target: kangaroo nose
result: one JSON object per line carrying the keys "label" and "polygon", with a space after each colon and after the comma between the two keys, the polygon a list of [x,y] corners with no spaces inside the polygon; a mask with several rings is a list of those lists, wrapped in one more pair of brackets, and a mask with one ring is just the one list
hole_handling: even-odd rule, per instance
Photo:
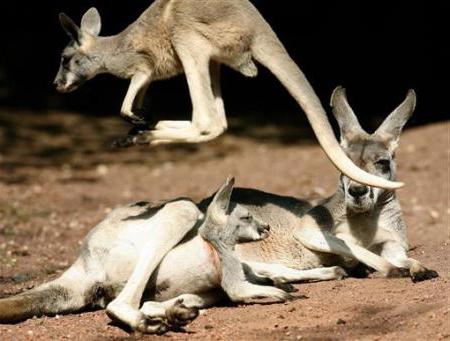
{"label": "kangaroo nose", "polygon": [[351,196],[355,198],[358,198],[363,196],[367,194],[369,190],[367,186],[351,186],[348,191]]}
{"label": "kangaroo nose", "polygon": [[266,232],[270,231],[270,226],[267,224],[262,224],[258,227],[258,231],[261,232],[268,231]]}

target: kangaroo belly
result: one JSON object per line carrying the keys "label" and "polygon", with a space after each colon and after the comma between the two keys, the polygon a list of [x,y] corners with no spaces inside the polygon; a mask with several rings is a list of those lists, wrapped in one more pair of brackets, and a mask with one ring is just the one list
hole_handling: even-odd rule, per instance
{"label": "kangaroo belly", "polygon": [[280,238],[272,235],[263,241],[261,241],[236,245],[236,251],[241,261],[248,261],[270,263],[278,264],[301,270],[321,267],[331,265],[337,261],[333,261],[334,256],[309,250],[292,236],[287,235]]}
{"label": "kangaroo belly", "polygon": [[182,294],[190,293],[193,294],[203,292],[215,288],[220,285],[220,267],[215,258],[214,252],[209,245],[199,237],[196,237],[185,243],[179,245],[168,253],[150,279],[148,287],[153,300],[161,301],[176,297]]}

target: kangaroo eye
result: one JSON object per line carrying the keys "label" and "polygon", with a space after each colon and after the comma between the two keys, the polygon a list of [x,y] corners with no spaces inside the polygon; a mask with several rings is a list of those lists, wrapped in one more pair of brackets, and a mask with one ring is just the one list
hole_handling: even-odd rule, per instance
{"label": "kangaroo eye", "polygon": [[390,169],[390,160],[388,159],[381,159],[375,162],[375,166],[380,169],[380,170],[384,172],[388,172]]}
{"label": "kangaroo eye", "polygon": [[241,217],[241,221],[242,220],[246,222],[251,222],[253,219],[252,215],[248,214],[250,215],[248,215]]}
{"label": "kangaroo eye", "polygon": [[68,66],[68,65],[70,62],[71,58],[66,56],[62,56],[61,60],[61,64],[64,66]]}

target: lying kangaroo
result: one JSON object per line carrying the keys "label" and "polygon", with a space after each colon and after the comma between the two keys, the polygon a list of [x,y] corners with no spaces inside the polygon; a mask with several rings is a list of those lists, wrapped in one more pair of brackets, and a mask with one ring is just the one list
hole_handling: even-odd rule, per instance
{"label": "lying kangaroo", "polygon": [[[104,307],[112,300],[108,307],[108,314],[137,330],[148,333],[160,333],[186,324],[198,315],[197,308],[207,306],[224,295],[209,290],[221,286],[233,301],[242,302],[257,298],[270,298],[276,301],[283,301],[290,297],[288,293],[275,287],[253,284],[246,281],[241,264],[233,254],[234,243],[262,239],[268,236],[268,226],[261,224],[243,208],[233,210],[233,215],[229,215],[228,207],[234,180],[229,178],[215,195],[205,215],[188,199],[177,199],[157,207],[152,207],[146,202],[139,202],[114,209],[106,218],[91,231],[85,239],[78,259],[60,278],[18,295],[0,300],[0,323],[18,322],[33,316],[74,312],[91,307]],[[144,282],[135,277],[135,273],[147,272],[154,275]],[[152,299],[157,301],[147,302],[138,310],[145,289],[144,300]]]}
{"label": "lying kangaroo", "polygon": [[101,25],[100,15],[94,7],[84,13],[80,28],[65,14],[60,15],[61,25],[72,40],[62,53],[61,63],[55,82],[58,90],[64,92],[73,91],[85,81],[101,73],[108,73],[131,80],[121,111],[123,117],[138,125],[147,124],[134,113],[134,106],[141,108],[147,88],[152,81],[166,79],[184,72],[187,78],[193,108],[192,121],[160,121],[153,130],[142,130],[136,135],[132,134],[117,144],[125,147],[132,144],[197,143],[213,140],[227,129],[227,123],[220,85],[220,65],[224,64],[249,77],[258,75],[254,59],[268,68],[281,82],[304,110],[321,145],[334,165],[350,178],[361,183],[388,189],[400,188],[403,184],[382,179],[361,170],[352,163],[339,146],[320,101],[305,76],[288,54],[270,26],[251,3],[247,0],[156,0],[138,19],[119,34],[108,37],[99,36]]}
{"label": "lying kangaroo", "polygon": [[[146,203],[138,203],[116,209],[87,236],[80,255],[72,267],[57,280],[20,295],[0,300],[0,322],[15,322],[37,315],[73,312],[89,306],[104,306],[113,299],[107,307],[108,314],[136,329],[146,332],[160,333],[172,326],[183,325],[195,317],[198,309],[212,305],[222,298],[216,290],[221,284],[232,300],[239,302],[252,298],[269,297],[280,301],[289,298],[288,294],[275,288],[255,286],[248,292],[248,284],[242,273],[269,278],[275,283],[286,283],[299,281],[339,279],[347,275],[343,267],[351,267],[361,262],[387,275],[397,274],[399,268],[408,269],[413,282],[438,276],[435,271],[426,269],[417,261],[407,256],[408,244],[401,209],[394,192],[357,185],[342,175],[336,193],[315,207],[305,201],[249,189],[235,189],[229,205],[230,181],[212,198],[205,199],[197,206],[187,200],[176,200],[154,209]],[[341,129],[341,143],[354,161],[370,171],[391,179],[395,179],[395,163],[394,154],[403,127],[413,112],[415,105],[415,93],[410,91],[407,98],[371,136],[363,131],[347,102],[344,89],[338,87],[332,97],[333,110]],[[233,243],[237,240],[220,233],[208,233],[208,231],[232,231],[236,228],[248,239],[264,238],[269,224],[271,228],[270,237],[259,242],[236,245],[235,254],[231,254]],[[138,310],[144,289],[150,287],[143,299],[150,297],[162,302],[148,301]],[[217,248],[210,248],[201,237],[194,237],[202,221],[200,233]],[[228,216],[227,229],[223,230],[224,216]],[[235,260],[236,254],[243,263],[244,270]],[[202,220],[202,212],[206,211],[206,218]],[[168,251],[182,239],[181,244]],[[213,217],[211,225],[207,217]]]}
{"label": "lying kangaroo", "polygon": [[[394,192],[356,184],[345,176],[341,176],[337,191],[333,196],[314,207],[305,201],[249,189],[237,189],[233,191],[230,207],[230,219],[246,211],[248,223],[254,218],[271,226],[270,236],[262,241],[237,245],[231,261],[223,251],[220,261],[238,264],[243,261],[243,269],[239,266],[223,267],[223,269],[239,269],[234,277],[232,273],[226,280],[221,282],[223,288],[244,288],[245,278],[243,272],[250,278],[268,278],[278,285],[299,281],[340,279],[347,275],[343,267],[351,268],[360,262],[388,276],[404,275],[403,269],[408,269],[413,282],[437,277],[437,272],[424,268],[418,261],[407,257],[408,245],[401,209]],[[337,88],[332,97],[333,111],[341,129],[341,144],[353,161],[368,171],[388,179],[395,179],[395,153],[402,128],[414,111],[416,101],[414,92],[410,91],[406,99],[371,136],[361,128],[347,101],[344,88]],[[136,266],[131,278],[117,299],[106,308],[109,314],[132,326],[142,312],[148,315],[155,310],[155,302],[146,302],[140,312],[137,307],[144,287],[151,277],[154,258],[144,257],[141,262],[152,266]],[[202,299],[184,303],[188,307],[202,308],[215,303],[221,298],[219,294],[211,294],[206,297],[201,295]],[[199,202],[199,207],[203,212],[210,204],[211,198]],[[240,292],[231,289],[226,292],[231,298]],[[221,250],[221,246],[215,241],[216,250]],[[124,292],[129,292],[128,297],[121,297]]]}

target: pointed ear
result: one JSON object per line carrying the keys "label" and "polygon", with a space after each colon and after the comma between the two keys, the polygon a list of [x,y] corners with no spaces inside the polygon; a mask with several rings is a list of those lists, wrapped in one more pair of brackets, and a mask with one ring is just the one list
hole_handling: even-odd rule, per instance
{"label": "pointed ear", "polygon": [[234,177],[229,176],[226,181],[216,193],[209,207],[213,212],[228,215],[228,210],[232,192],[235,181]]}
{"label": "pointed ear", "polygon": [[70,17],[69,17],[64,13],[60,13],[59,16],[59,20],[62,27],[72,40],[78,43],[79,43],[80,29]]}
{"label": "pointed ear", "polygon": [[101,19],[100,15],[98,11],[95,7],[91,7],[83,16],[81,22],[81,30],[93,36],[98,36],[100,32],[101,28]]}
{"label": "pointed ear", "polygon": [[389,149],[393,152],[397,148],[399,139],[404,126],[412,115],[415,109],[416,105],[416,95],[413,89],[409,90],[406,98],[385,120],[377,130],[374,134],[379,136],[389,144]]}
{"label": "pointed ear", "polygon": [[365,134],[365,132],[362,128],[357,118],[349,104],[347,98],[346,93],[346,89],[339,85],[333,92],[331,99],[330,105],[331,105],[333,114],[339,125],[340,129],[341,142],[347,142],[357,135],[362,133]]}

